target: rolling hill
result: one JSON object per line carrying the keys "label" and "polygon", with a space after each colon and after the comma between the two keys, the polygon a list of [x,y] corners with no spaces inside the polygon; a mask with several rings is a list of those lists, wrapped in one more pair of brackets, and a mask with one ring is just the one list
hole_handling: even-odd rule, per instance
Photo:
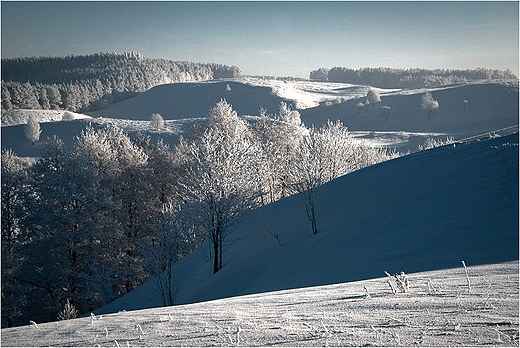
{"label": "rolling hill", "polygon": [[205,117],[210,109],[223,98],[229,102],[240,115],[258,115],[261,108],[265,108],[272,113],[277,112],[280,102],[288,101],[272,93],[272,88],[257,86],[230,80],[228,81],[219,81],[169,84],[157,86],[133,98],[110,105],[107,110],[86,113],[94,117],[100,117],[119,118],[135,120],[149,120],[152,113],[159,113],[166,120],[200,117]]}
{"label": "rolling hill", "polygon": [[[237,241],[224,252],[224,268],[214,275],[208,256],[210,252],[207,243],[174,266],[174,274],[177,304],[191,303],[247,294],[347,282],[378,277],[384,270],[414,272],[455,267],[463,260],[471,264],[486,264],[518,260],[518,133],[509,136],[488,138],[468,143],[461,143],[419,152],[357,171],[321,186],[317,192],[317,207],[318,235],[312,235],[303,204],[298,196],[292,196],[259,209],[236,228],[231,238]],[[105,313],[154,307],[161,303],[153,280],[96,312]]]}
{"label": "rolling hill", "polygon": [[[269,113],[277,113],[280,102],[286,102],[300,107],[302,121],[308,126],[321,126],[328,120],[341,120],[357,138],[377,146],[391,147],[403,153],[417,151],[418,146],[428,138],[444,139],[448,136],[458,140],[503,129],[517,129],[519,109],[518,88],[517,82],[492,81],[487,83],[467,84],[411,90],[393,90],[377,89],[382,97],[381,103],[375,107],[365,106],[361,109],[356,106],[360,101],[364,104],[369,87],[344,84],[309,81],[285,81],[253,78],[191,83],[182,83],[157,86],[131,99],[110,105],[107,110],[92,112],[87,115],[74,114],[76,118],[87,118],[73,121],[59,121],[63,112],[39,110],[13,110],[2,116],[2,149],[10,148],[20,156],[39,156],[43,142],[56,134],[68,144],[90,121],[93,125],[109,123],[115,124],[131,135],[138,131],[150,134],[154,139],[163,138],[166,143],[176,144],[180,135],[189,136],[192,126],[207,115],[209,111],[221,98],[225,98],[242,117],[259,115],[259,109],[264,108]],[[23,126],[29,114],[37,115],[42,123],[41,141],[33,146],[23,135]],[[421,97],[428,90],[440,104],[438,117],[427,119],[421,109]],[[153,113],[160,113],[166,121],[163,129],[158,132],[150,128],[149,120]],[[389,106],[392,114],[386,118],[381,116],[382,106]],[[469,100],[465,112],[462,107],[462,100]]]}

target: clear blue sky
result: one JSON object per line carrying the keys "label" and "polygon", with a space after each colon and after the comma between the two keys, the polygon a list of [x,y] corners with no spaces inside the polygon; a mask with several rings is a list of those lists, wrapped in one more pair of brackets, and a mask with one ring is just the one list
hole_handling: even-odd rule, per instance
{"label": "clear blue sky", "polygon": [[463,69],[481,67],[505,70],[509,67],[518,77],[519,53],[519,2],[513,2],[89,2],[1,2],[1,57],[60,56],[115,51],[139,51],[146,57],[237,65],[244,74],[255,74],[308,77],[309,72],[320,67],[328,67],[459,68]]}

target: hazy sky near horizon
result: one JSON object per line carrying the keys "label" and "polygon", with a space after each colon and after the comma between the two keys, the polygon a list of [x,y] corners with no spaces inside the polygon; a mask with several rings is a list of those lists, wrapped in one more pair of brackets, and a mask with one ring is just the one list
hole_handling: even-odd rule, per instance
{"label": "hazy sky near horizon", "polygon": [[21,2],[1,1],[1,58],[35,56],[65,56],[71,54],[81,55],[102,52],[114,52],[138,51],[148,58],[155,58],[235,65],[245,74],[308,77],[310,71],[322,67],[341,67],[444,68],[462,69],[481,67],[513,71],[518,77],[519,69],[519,2],[273,2],[76,2]]}

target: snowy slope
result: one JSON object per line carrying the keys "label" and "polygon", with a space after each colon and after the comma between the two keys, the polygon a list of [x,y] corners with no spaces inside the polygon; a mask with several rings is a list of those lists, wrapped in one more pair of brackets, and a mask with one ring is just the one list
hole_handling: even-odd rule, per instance
{"label": "snowy slope", "polygon": [[88,115],[95,117],[105,117],[138,120],[150,120],[152,113],[159,113],[166,120],[205,117],[213,106],[223,98],[229,102],[240,115],[257,115],[262,107],[273,113],[278,111],[280,102],[287,101],[272,93],[271,88],[251,85],[231,80],[205,82],[168,84],[157,86],[135,97],[109,106],[107,110],[89,112]]}
{"label": "snowy slope", "polygon": [[[383,270],[412,272],[457,267],[462,259],[472,265],[518,260],[518,134],[516,134],[419,152],[358,171],[335,180],[319,188],[317,192],[317,218],[319,234],[313,237],[300,197],[293,196],[261,208],[238,226],[232,237],[237,241],[224,252],[224,267],[214,276],[208,258],[210,247],[206,244],[174,266],[176,286],[176,303],[181,304],[262,292],[338,283],[380,277]],[[100,310],[104,313],[159,306],[155,284],[151,281]],[[278,236],[281,246],[273,236]]]}
{"label": "snowy slope", "polygon": [[2,330],[2,346],[84,346],[130,347],[187,346],[193,347],[216,346],[359,346],[518,346],[518,261],[502,264],[467,267],[471,288],[469,293],[465,272],[461,265],[453,269],[408,275],[410,287],[409,293],[392,294],[385,278],[237,297],[195,304],[116,313],[64,321],[24,326]]}
{"label": "snowy slope", "polygon": [[[376,107],[366,106],[361,108],[356,107],[357,102],[365,102],[366,98],[352,99],[338,105],[316,107],[301,111],[303,122],[308,125],[314,124],[318,126],[325,123],[329,119],[334,120],[339,119],[353,131],[388,131],[433,132],[446,133],[457,137],[461,135],[469,135],[481,133],[518,124],[519,108],[518,86],[496,83],[486,84],[469,84],[432,89],[431,96],[439,102],[438,115],[430,119],[426,118],[421,108],[421,99],[427,89],[401,91],[381,96],[381,101]],[[386,120],[381,114],[381,109],[384,105],[391,108],[391,114]],[[463,99],[468,101],[466,111],[462,105]]]}
{"label": "snowy slope", "polygon": [[[444,139],[448,136],[461,139],[510,127],[514,130],[518,128],[518,84],[492,83],[481,83],[413,90],[379,90],[383,101],[376,107],[365,106],[358,115],[356,104],[360,101],[364,103],[366,92],[370,87],[311,81],[283,81],[253,78],[242,78],[237,80],[174,84],[158,86],[134,98],[113,105],[107,110],[89,113],[96,118],[82,121],[102,124],[111,122],[131,134],[138,131],[146,132],[154,138],[162,137],[167,143],[176,144],[180,135],[189,136],[192,125],[205,116],[220,98],[226,98],[241,115],[258,115],[262,106],[272,113],[277,112],[280,102],[289,100],[294,104],[310,108],[300,110],[303,120],[307,126],[313,125],[320,126],[328,120],[341,120],[355,136],[375,146],[389,146],[401,152],[413,151],[428,138]],[[3,121],[11,120],[2,129],[2,149],[11,148],[19,156],[39,156],[42,144],[37,142],[34,146],[24,137],[22,125],[31,113],[39,116],[42,122],[47,122],[51,119],[60,120],[62,115],[57,111],[25,110],[14,110],[11,116],[3,114]],[[86,123],[50,122],[42,125],[41,142],[55,134],[66,141],[79,134]],[[438,118],[426,119],[420,107],[421,98],[426,90],[432,91],[432,96],[440,102]],[[149,122],[150,116],[158,111],[166,120],[166,127],[159,132],[151,131]],[[379,114],[383,105],[391,107],[392,115],[386,120]],[[339,100],[345,100],[339,104],[317,106],[320,102]],[[469,100],[465,113],[462,107],[462,100]],[[89,116],[77,114],[78,118]],[[231,90],[225,90],[228,83]]]}

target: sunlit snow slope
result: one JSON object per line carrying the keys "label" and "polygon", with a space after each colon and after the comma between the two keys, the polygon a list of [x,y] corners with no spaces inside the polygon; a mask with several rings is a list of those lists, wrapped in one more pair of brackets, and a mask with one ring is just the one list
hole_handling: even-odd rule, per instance
{"label": "sunlit snow slope", "polygon": [[[337,283],[379,277],[384,270],[413,272],[454,267],[460,267],[461,259],[472,265],[518,260],[518,133],[508,136],[483,139],[419,152],[355,172],[330,182],[317,190],[317,219],[319,234],[312,235],[303,204],[298,196],[290,197],[260,209],[237,227],[231,236],[236,242],[224,251],[224,267],[213,276],[208,243],[174,266],[176,303],[180,304],[268,291]],[[154,281],[150,281],[129,294],[110,304],[96,313],[144,308],[160,305]]]}
{"label": "sunlit snow slope", "polygon": [[[352,99],[337,105],[321,106],[301,111],[303,122],[308,125],[324,125],[328,119],[333,120],[339,119],[352,131],[397,131],[420,132],[443,132],[458,138],[462,135],[471,135],[518,124],[519,108],[519,98],[518,87],[510,84],[500,83],[480,83],[415,90],[405,90],[381,95],[381,102],[374,107],[367,105],[363,107],[356,107],[358,103],[365,102],[365,98]],[[427,90],[431,90],[431,96],[440,103],[437,114],[430,119],[426,117],[421,107],[422,97]],[[391,108],[388,115],[381,114],[384,106]],[[468,102],[466,108],[462,107],[464,99]]]}

